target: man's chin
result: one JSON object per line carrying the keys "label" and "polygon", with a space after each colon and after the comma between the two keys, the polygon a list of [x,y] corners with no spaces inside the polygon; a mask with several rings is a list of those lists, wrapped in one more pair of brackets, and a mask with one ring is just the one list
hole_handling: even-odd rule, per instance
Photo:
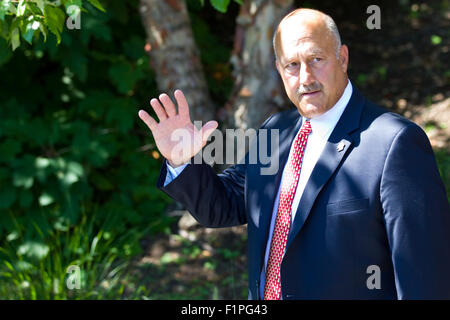
{"label": "man's chin", "polygon": [[297,108],[300,114],[305,117],[310,119],[311,118],[318,116],[322,114],[324,110],[322,105],[318,105],[310,103],[304,103],[306,104],[301,103]]}

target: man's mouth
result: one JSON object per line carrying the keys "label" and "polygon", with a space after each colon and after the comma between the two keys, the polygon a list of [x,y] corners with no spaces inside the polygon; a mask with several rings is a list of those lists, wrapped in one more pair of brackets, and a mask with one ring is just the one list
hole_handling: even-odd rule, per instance
{"label": "man's mouth", "polygon": [[315,91],[313,91],[306,93],[304,93],[300,96],[303,97],[312,97],[316,95],[321,91],[319,90]]}

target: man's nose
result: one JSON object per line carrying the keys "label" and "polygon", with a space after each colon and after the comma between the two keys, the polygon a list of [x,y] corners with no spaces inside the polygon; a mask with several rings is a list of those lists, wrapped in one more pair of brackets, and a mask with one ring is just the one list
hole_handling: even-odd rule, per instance
{"label": "man's nose", "polygon": [[313,76],[311,68],[305,63],[303,63],[300,65],[299,72],[299,84],[302,85],[307,85],[311,84],[314,80],[314,76]]}

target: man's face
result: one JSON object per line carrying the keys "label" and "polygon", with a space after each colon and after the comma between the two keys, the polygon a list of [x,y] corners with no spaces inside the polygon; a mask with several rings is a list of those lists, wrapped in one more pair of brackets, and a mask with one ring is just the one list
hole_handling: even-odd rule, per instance
{"label": "man's face", "polygon": [[334,38],[321,19],[306,19],[299,14],[288,18],[281,23],[277,46],[277,53],[278,57],[277,68],[282,78],[287,95],[296,106],[300,114],[308,118],[312,118],[326,112],[336,103],[342,94],[347,83],[347,77],[348,49],[344,44],[341,48],[339,61],[336,56],[336,44]]}

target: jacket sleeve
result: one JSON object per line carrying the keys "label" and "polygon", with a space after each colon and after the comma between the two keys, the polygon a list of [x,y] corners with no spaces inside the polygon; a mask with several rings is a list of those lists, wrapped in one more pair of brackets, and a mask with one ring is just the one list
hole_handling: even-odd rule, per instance
{"label": "jacket sleeve", "polygon": [[[164,183],[167,173],[166,159],[163,163],[157,185],[157,187],[166,193],[175,200],[183,204],[186,208],[200,224],[206,227],[229,227],[237,225],[246,224],[247,220],[245,200],[245,190],[247,165],[250,161],[248,152],[243,159],[238,163],[226,169],[220,174],[216,174],[212,168],[206,163],[198,164],[188,164],[180,174],[172,181],[165,186]],[[261,126],[260,129],[264,129],[275,115],[271,115]]]}
{"label": "jacket sleeve", "polygon": [[175,200],[183,204],[186,208],[200,224],[206,227],[228,227],[247,223],[245,211],[244,193],[245,177],[245,164],[237,164],[227,169],[221,174],[217,175],[209,165],[204,163],[200,164],[188,164],[184,170],[171,182],[165,186],[163,185],[167,172],[166,159],[163,164],[157,186]]}
{"label": "jacket sleeve", "polygon": [[440,177],[433,152],[426,134],[416,125],[410,124],[399,131],[393,140],[385,163],[380,186],[380,194],[384,217],[394,270],[397,293],[399,299],[450,299],[450,209],[444,185]]}

